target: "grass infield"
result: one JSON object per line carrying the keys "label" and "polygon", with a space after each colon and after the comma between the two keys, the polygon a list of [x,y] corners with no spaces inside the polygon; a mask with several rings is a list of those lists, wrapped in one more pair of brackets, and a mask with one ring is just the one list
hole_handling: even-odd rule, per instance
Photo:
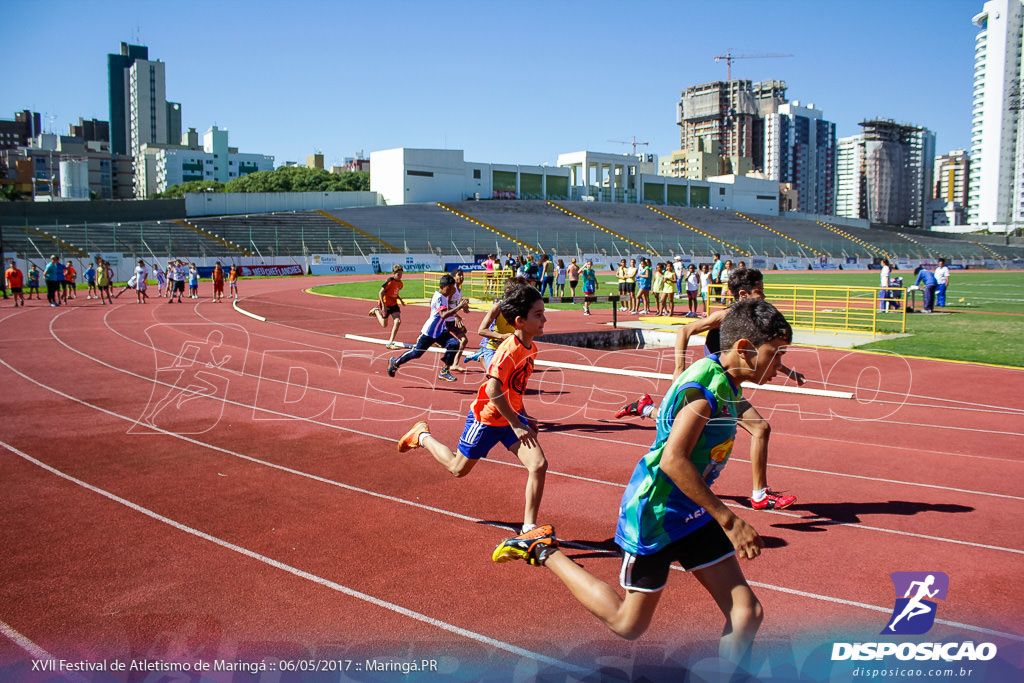
{"label": "grass infield", "polygon": [[[1024,271],[1006,271],[952,271],[947,292],[947,306],[930,315],[915,313],[907,317],[907,337],[863,343],[856,348],[897,353],[901,355],[980,363],[1024,368]],[[765,284],[806,284],[844,286],[878,286],[879,271],[850,272],[846,271],[805,272],[769,271],[765,273]],[[375,301],[384,277],[374,280],[342,283],[315,287],[316,293]],[[602,274],[598,294],[616,292],[614,279]],[[418,297],[421,291],[419,276],[406,275],[411,298]],[[913,284],[914,273],[907,271],[894,271],[894,276],[903,277],[906,286]],[[551,309],[572,309],[574,305],[552,304]],[[879,326],[882,333],[896,331],[894,327],[888,330],[884,322]],[[922,297],[918,292],[918,307]]]}

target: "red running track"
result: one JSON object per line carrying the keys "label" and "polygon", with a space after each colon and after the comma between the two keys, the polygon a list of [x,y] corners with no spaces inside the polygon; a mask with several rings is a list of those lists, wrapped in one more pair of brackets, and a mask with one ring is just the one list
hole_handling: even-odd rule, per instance
{"label": "red running track", "polygon": [[[602,668],[632,679],[679,680],[683,669],[699,670],[715,650],[722,616],[695,580],[675,572],[648,633],[634,643],[618,640],[584,610],[547,571],[522,564],[494,565],[489,552],[521,518],[524,472],[509,454],[497,448],[467,479],[454,480],[421,451],[399,455],[394,442],[415,420],[429,418],[435,436],[454,444],[482,373],[473,370],[456,384],[435,386],[437,356],[431,353],[388,379],[384,347],[344,339],[344,334],[387,336],[366,314],[366,303],[306,294],[314,279],[246,280],[239,307],[268,320],[246,318],[227,302],[101,306],[88,300],[56,310],[35,302],[0,314],[2,515],[0,680],[51,680],[39,661],[201,663],[226,670],[184,674],[194,680],[244,680],[234,667],[334,667],[317,680],[532,680],[574,680]],[[853,662],[825,663],[833,642],[876,640],[894,605],[891,571],[938,571],[950,576],[950,592],[927,639],[994,642],[1002,666],[978,671],[977,681],[1021,670],[1024,473],[1022,371],[797,346],[786,359],[817,387],[853,391],[853,401],[757,391],[746,393],[772,423],[769,483],[799,495],[792,509],[774,512],[739,511],[768,540],[767,552],[742,566],[767,613],[757,644],[759,676],[813,677],[813,666],[831,666],[830,680],[850,679]],[[537,368],[526,408],[542,421],[541,442],[551,464],[541,518],[554,523],[571,556],[604,580],[617,585],[618,560],[611,542],[622,487],[654,436],[650,421],[612,421],[613,410],[642,392],[664,393],[668,382],[561,368]],[[668,351],[602,352],[541,344],[541,360],[670,373]],[[750,492],[748,441],[741,431],[731,463],[715,487],[722,500],[741,508]],[[577,311],[551,311],[547,332],[597,328],[610,320],[610,310],[585,318]],[[91,680],[147,680],[153,671],[62,672],[57,677]],[[414,341],[426,310],[409,306],[400,339]],[[395,670],[425,660],[437,669],[405,675]]]}

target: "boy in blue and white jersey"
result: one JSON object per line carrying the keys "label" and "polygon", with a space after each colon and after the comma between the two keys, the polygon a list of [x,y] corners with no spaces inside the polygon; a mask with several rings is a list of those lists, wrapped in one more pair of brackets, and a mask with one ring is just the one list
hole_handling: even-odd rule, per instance
{"label": "boy in blue and white jersey", "polygon": [[425,354],[432,345],[436,344],[446,349],[442,359],[443,368],[437,377],[444,381],[453,382],[458,380],[449,371],[460,345],[459,340],[451,334],[447,327],[447,321],[458,313],[468,309],[469,300],[465,299],[454,305],[449,306],[449,299],[456,291],[455,279],[450,275],[446,274],[440,278],[438,290],[433,294],[430,305],[431,313],[424,325],[414,347],[399,357],[389,357],[387,372],[393,378],[400,366]]}

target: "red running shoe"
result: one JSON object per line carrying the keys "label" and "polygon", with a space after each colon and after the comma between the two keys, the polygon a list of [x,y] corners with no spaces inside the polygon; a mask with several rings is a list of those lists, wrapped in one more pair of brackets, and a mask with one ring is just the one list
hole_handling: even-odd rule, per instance
{"label": "red running shoe", "polygon": [[616,419],[620,419],[627,416],[634,416],[644,417],[644,409],[648,406],[654,406],[653,399],[647,394],[645,394],[636,401],[621,408],[615,415]]}
{"label": "red running shoe", "polygon": [[773,491],[769,488],[766,493],[766,496],[760,501],[754,501],[751,497],[750,501],[751,507],[756,510],[762,510],[785,509],[792,505],[796,501],[796,496],[790,495],[782,495]]}

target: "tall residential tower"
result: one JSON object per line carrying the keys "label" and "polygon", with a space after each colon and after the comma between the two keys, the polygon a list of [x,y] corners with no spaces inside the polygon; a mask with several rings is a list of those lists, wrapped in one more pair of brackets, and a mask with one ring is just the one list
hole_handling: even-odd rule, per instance
{"label": "tall residential tower", "polygon": [[976,37],[975,56],[968,223],[977,226],[1002,226],[1021,223],[1024,216],[1024,133],[1021,129],[1022,53],[1022,35],[1024,31],[1024,0],[990,0],[984,4],[982,12],[973,17],[972,22],[980,29]]}

